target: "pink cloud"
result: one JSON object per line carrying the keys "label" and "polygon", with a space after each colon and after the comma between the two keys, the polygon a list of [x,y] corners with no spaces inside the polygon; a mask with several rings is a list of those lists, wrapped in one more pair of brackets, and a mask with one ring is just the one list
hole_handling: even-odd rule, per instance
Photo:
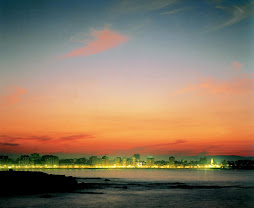
{"label": "pink cloud", "polygon": [[238,73],[234,75],[227,79],[220,79],[215,77],[209,76],[211,77],[201,77],[197,83],[193,84],[190,85],[175,92],[178,94],[188,93],[191,92],[195,92],[201,95],[205,95],[207,94],[214,95],[219,94],[238,95],[242,95],[252,93],[254,92],[254,78],[253,74],[249,74],[241,72],[240,71],[242,70],[243,64],[236,62],[232,62],[231,68],[237,71]]}
{"label": "pink cloud", "polygon": [[80,133],[82,134],[69,134],[60,136],[54,135],[50,136],[44,135],[38,135],[34,136],[30,135],[18,136],[10,135],[6,134],[0,135],[0,148],[6,152],[17,152],[15,153],[34,152],[36,151],[41,152],[59,152],[63,151],[67,152],[83,150],[86,150],[87,141],[91,140],[96,138],[93,134]]}
{"label": "pink cloud", "polygon": [[7,105],[12,105],[18,103],[20,101],[20,97],[26,93],[27,91],[28,90],[18,87],[12,87],[10,94],[10,95],[3,96],[0,98],[1,104],[5,105],[9,106]]}
{"label": "pink cloud", "polygon": [[239,95],[248,94],[254,92],[254,78],[252,77],[241,76],[241,77],[234,78],[226,80],[224,80],[212,77],[204,78],[200,79],[198,83],[191,85],[177,91],[177,94],[181,94],[191,92],[195,92],[202,95],[209,94],[215,95],[218,94],[235,94]]}
{"label": "pink cloud", "polygon": [[243,66],[243,64],[236,62],[232,62],[232,65],[229,67],[239,72],[239,70],[240,72]]}
{"label": "pink cloud", "polygon": [[81,48],[75,50],[63,56],[63,58],[66,58],[74,56],[85,56],[90,55],[101,52],[105,51],[118,46],[128,41],[128,39],[127,37],[120,34],[107,28],[102,29],[104,30],[93,30],[91,31],[90,36],[93,37],[93,40],[88,41],[87,45]]}

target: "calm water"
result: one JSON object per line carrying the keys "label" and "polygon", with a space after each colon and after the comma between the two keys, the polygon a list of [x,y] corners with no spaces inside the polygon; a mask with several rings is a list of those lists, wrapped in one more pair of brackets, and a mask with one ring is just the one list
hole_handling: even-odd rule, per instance
{"label": "calm water", "polygon": [[[79,207],[99,208],[108,207],[178,207],[231,207],[254,207],[254,171],[248,170],[189,170],[143,169],[87,169],[83,170],[41,170],[47,173],[65,175],[78,177],[79,182],[98,184],[97,188],[81,190],[76,193],[52,194],[53,198],[42,198],[38,195],[18,197],[9,197],[0,198],[0,207]],[[111,181],[104,181],[108,179]]]}

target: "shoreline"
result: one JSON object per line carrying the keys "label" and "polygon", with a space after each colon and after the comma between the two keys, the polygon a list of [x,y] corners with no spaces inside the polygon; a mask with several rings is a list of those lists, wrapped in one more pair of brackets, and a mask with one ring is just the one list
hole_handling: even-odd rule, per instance
{"label": "shoreline", "polygon": [[81,169],[79,170],[88,169],[102,169],[117,170],[121,169],[120,170],[124,169],[129,170],[182,170],[180,169],[189,170],[215,170],[230,169],[234,169],[232,168],[133,168],[129,167],[127,168],[123,168],[105,167],[96,167],[92,168],[92,167],[87,168],[79,167],[66,167],[62,168],[52,167],[35,167],[37,168],[29,167],[15,168],[11,167],[13,168],[0,168],[0,172],[2,170],[42,170],[58,170],[75,169]]}
{"label": "shoreline", "polygon": [[200,167],[196,168],[178,167],[173,168],[155,167],[147,167],[143,168],[133,167],[16,167],[0,167],[0,171],[17,170],[61,170],[72,169],[77,170],[92,169],[96,169],[101,170],[99,169],[106,170],[104,169],[113,170],[254,170],[254,168],[240,168],[224,167],[226,168],[220,167]]}

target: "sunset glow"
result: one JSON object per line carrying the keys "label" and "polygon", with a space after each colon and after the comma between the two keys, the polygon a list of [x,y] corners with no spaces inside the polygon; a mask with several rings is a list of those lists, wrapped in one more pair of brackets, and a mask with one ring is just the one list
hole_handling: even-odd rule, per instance
{"label": "sunset glow", "polygon": [[43,154],[126,155],[137,153],[144,155],[228,155],[254,156],[254,92],[253,51],[253,38],[250,27],[253,23],[253,13],[250,9],[252,1],[237,1],[233,4],[229,1],[202,1],[198,4],[175,0],[177,1],[150,1],[146,4],[135,1],[97,1],[79,1],[70,8],[68,2],[54,3],[43,1],[24,3],[17,1],[14,8],[12,3],[0,3],[5,10],[0,19],[1,24],[0,77],[0,154],[30,154],[35,152]]}

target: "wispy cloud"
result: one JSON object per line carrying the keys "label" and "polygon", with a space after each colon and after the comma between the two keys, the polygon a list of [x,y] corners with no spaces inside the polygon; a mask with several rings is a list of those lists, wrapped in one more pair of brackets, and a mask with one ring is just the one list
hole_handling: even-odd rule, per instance
{"label": "wispy cloud", "polygon": [[86,56],[102,52],[116,47],[128,41],[130,39],[129,38],[114,31],[108,28],[104,28],[103,30],[91,30],[90,37],[93,39],[86,41],[87,45],[81,48],[75,50],[63,56],[63,58],[66,58],[76,56]]}
{"label": "wispy cloud", "polygon": [[89,134],[79,134],[77,135],[72,135],[59,138],[59,140],[71,140],[69,141],[80,140],[91,139],[95,138],[93,135]]}
{"label": "wispy cloud", "polygon": [[219,5],[214,8],[219,9],[228,12],[231,16],[231,17],[224,21],[208,29],[207,32],[214,31],[230,26],[239,22],[247,18],[252,15],[253,15],[253,11],[252,6],[253,6],[253,2],[242,6],[233,5],[229,7],[226,7]]}
{"label": "wispy cloud", "polygon": [[167,146],[171,145],[175,145],[185,143],[187,142],[187,140],[179,139],[175,140],[174,142],[166,143],[157,144],[145,146],[146,147],[151,147],[149,148],[156,147]]}
{"label": "wispy cloud", "polygon": [[0,142],[0,146],[18,146],[20,144],[14,143],[4,143]]}
{"label": "wispy cloud", "polygon": [[9,95],[7,95],[0,97],[0,104],[8,106],[11,105],[18,103],[20,101],[22,94],[23,96],[26,92],[27,94],[27,90],[19,87],[13,87],[9,90],[9,92],[10,90]]}
{"label": "wispy cloud", "polygon": [[217,95],[221,94],[236,95],[246,95],[254,92],[254,78],[251,74],[241,73],[240,72],[242,68],[242,64],[237,62],[233,62],[231,66],[229,67],[234,69],[238,72],[238,76],[234,76],[228,79],[221,79],[210,76],[208,77],[203,77],[199,78],[198,82],[194,84],[189,85],[181,89],[176,91],[177,94],[181,94],[193,92],[198,94],[201,95]]}
{"label": "wispy cloud", "polygon": [[247,78],[245,77],[235,78],[227,80],[223,80],[212,77],[206,77],[208,78],[204,78],[200,79],[198,83],[191,85],[188,86],[182,89],[177,91],[178,94],[188,93],[191,92],[195,92],[201,95],[212,94],[212,95],[221,94],[248,94],[254,92],[254,78]]}
{"label": "wispy cloud", "polygon": [[170,10],[165,12],[159,13],[162,15],[176,14],[180,12],[193,9],[193,7],[186,7],[184,8],[180,8],[172,10]]}
{"label": "wispy cloud", "polygon": [[176,145],[180,145],[189,142],[186,140],[182,139],[178,139],[172,142],[166,143],[153,144],[151,145],[138,146],[123,150],[117,150],[117,153],[132,153],[136,152],[145,153],[151,153],[155,151],[156,152],[164,151],[168,151],[168,150],[176,147]]}
{"label": "wispy cloud", "polygon": [[76,134],[74,135],[70,135],[59,137],[41,136],[23,136],[23,137],[4,135],[0,135],[0,141],[8,142],[25,141],[32,141],[42,143],[55,141],[53,142],[71,142],[79,140],[91,139],[94,138],[94,135],[88,134]]}
{"label": "wispy cloud", "polygon": [[41,135],[35,136],[22,136],[4,135],[0,135],[0,145],[1,151],[10,152],[43,152],[41,151],[48,152],[53,151],[55,152],[64,151],[68,152],[77,149],[82,150],[87,142],[87,140],[94,139],[94,135],[90,134],[68,134],[66,135],[60,135],[44,136],[46,135],[39,136]]}
{"label": "wispy cloud", "polygon": [[30,136],[22,137],[14,136],[4,135],[0,135],[0,141],[8,142],[12,143],[13,142],[20,142],[29,141],[44,142],[52,140],[53,138],[46,136]]}
{"label": "wispy cloud", "polygon": [[166,7],[179,1],[180,0],[145,0],[147,1],[141,0],[122,0],[124,1],[119,1],[119,2],[112,10],[118,13],[123,14],[135,12],[142,12],[159,10]]}

